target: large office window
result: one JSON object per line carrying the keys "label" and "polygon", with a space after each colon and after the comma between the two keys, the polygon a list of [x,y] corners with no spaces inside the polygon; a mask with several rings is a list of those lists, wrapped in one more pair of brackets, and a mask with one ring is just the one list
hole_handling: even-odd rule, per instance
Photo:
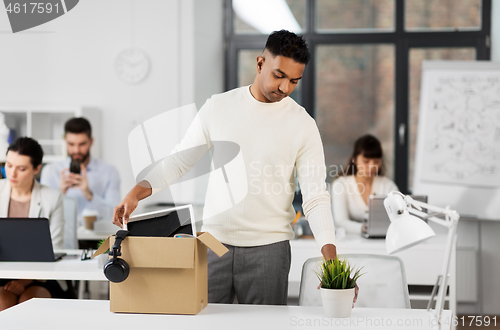
{"label": "large office window", "polygon": [[389,44],[363,45],[317,45],[315,60],[315,118],[321,134],[325,152],[325,162],[330,165],[329,175],[334,176],[344,168],[352,151],[353,143],[359,136],[369,132],[379,137],[385,150],[388,175],[392,177],[393,169],[393,156],[394,152],[393,141],[394,109],[394,46]]}
{"label": "large office window", "polygon": [[[351,152],[353,143],[359,136],[370,133],[378,137],[383,144],[387,171],[404,193],[411,191],[419,106],[421,65],[423,60],[490,60],[489,40],[491,20],[491,0],[265,0],[226,0],[226,59],[225,88],[230,89],[252,83],[256,72],[255,58],[262,52],[268,34],[274,30],[287,29],[303,35],[308,43],[313,56],[305,71],[303,79],[297,89],[291,96],[304,107],[316,119],[323,141],[327,165],[331,170],[345,165]],[[337,173],[329,170],[329,180]]]}

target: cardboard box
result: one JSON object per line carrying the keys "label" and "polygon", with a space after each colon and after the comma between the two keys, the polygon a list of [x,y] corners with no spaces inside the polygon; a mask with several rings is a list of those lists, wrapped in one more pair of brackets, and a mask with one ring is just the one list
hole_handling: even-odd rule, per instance
{"label": "cardboard box", "polygon": [[[121,245],[122,258],[130,265],[130,273],[127,279],[120,283],[110,283],[110,308],[111,312],[178,314],[196,314],[207,305],[208,293],[207,266],[207,246],[220,257],[227,252],[227,248],[211,235],[206,232],[197,234],[197,238],[143,237],[131,236],[125,238]],[[114,242],[114,235],[108,238],[95,253],[93,257],[100,255],[113,246]]]}

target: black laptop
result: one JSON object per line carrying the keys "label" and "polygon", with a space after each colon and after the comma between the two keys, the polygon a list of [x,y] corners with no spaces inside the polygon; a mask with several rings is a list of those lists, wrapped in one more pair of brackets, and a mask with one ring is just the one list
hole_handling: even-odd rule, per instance
{"label": "black laptop", "polygon": [[129,218],[128,227],[128,236],[138,236],[161,237],[189,236],[196,237],[196,229],[193,209],[191,205],[183,205],[183,206],[164,209],[156,211],[133,216]]}
{"label": "black laptop", "polygon": [[0,261],[9,261],[52,262],[58,260],[63,257],[67,253],[60,253],[54,254],[50,231],[49,220],[46,218],[0,218]]}

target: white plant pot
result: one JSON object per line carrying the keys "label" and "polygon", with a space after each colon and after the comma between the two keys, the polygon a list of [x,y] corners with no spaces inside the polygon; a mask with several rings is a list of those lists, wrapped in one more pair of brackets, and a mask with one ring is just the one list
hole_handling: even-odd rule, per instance
{"label": "white plant pot", "polygon": [[329,289],[321,288],[321,295],[325,314],[327,317],[338,318],[345,318],[350,317],[352,308],[353,300],[355,292],[355,288],[349,289]]}

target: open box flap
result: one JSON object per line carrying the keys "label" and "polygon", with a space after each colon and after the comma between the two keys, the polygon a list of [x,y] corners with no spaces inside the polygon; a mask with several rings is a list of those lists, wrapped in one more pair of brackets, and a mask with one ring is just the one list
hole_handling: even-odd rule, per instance
{"label": "open box flap", "polygon": [[[93,259],[95,257],[106,252],[110,247],[111,246],[110,241],[110,237],[112,236],[109,236],[101,245],[92,256],[91,258]],[[113,237],[115,236],[113,235],[112,235]]]}
{"label": "open box flap", "polygon": [[[127,261],[130,267],[172,268],[194,268],[194,252],[195,246],[193,238],[181,238],[177,239],[173,238],[145,237],[128,237],[122,244],[122,258]],[[208,232],[199,232],[196,239],[198,239],[220,257],[226,253],[228,249]],[[93,258],[104,253],[114,244],[114,235],[110,235],[91,257]],[[133,244],[134,248],[130,250],[130,244]]]}
{"label": "open box flap", "polygon": [[197,239],[198,239],[220,257],[225,254],[228,250],[225,246],[210,234],[211,233],[205,232],[198,232],[197,235]]}

